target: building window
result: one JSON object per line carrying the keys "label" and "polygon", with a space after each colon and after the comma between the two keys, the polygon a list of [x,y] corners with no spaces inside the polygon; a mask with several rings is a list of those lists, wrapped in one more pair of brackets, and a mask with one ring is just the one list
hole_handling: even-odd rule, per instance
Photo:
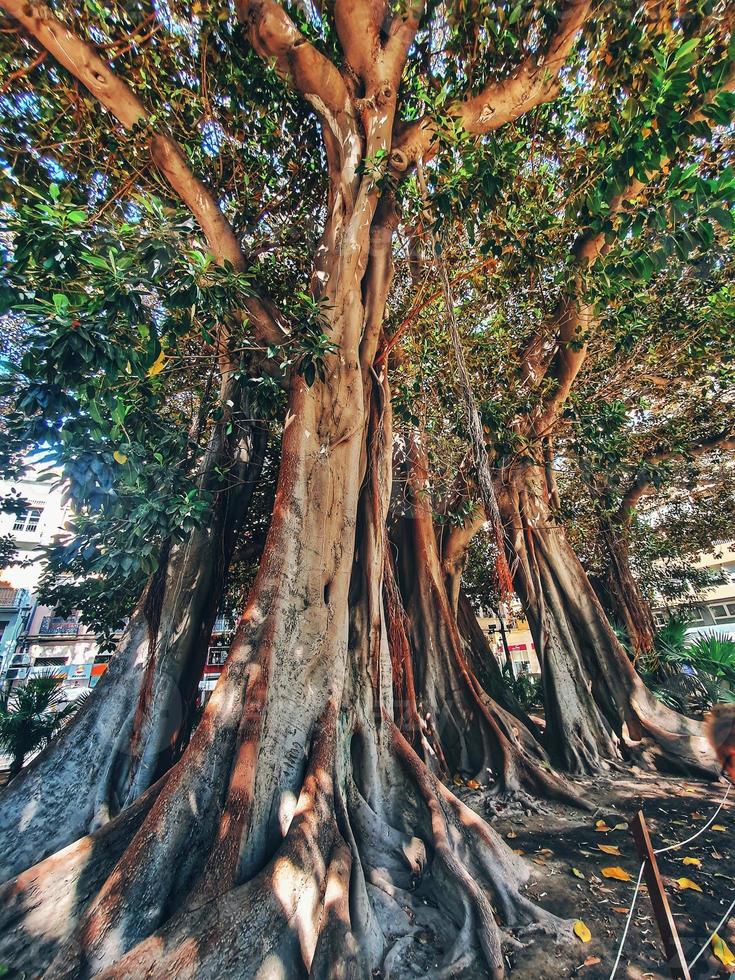
{"label": "building window", "polygon": [[709,606],[709,610],[716,623],[717,622],[724,622],[735,619],[735,603],[722,603]]}
{"label": "building window", "polygon": [[704,619],[702,609],[699,607],[692,607],[689,612],[689,621],[691,625],[704,625]]}
{"label": "building window", "polygon": [[39,525],[42,512],[42,508],[29,508],[17,515],[13,528],[14,531],[29,532],[35,532]]}

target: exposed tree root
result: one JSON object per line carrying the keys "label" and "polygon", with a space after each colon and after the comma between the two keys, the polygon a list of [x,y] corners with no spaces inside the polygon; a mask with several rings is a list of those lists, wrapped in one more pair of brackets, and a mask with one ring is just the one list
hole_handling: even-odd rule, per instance
{"label": "exposed tree root", "polygon": [[145,818],[165,784],[165,776],[118,817],[93,834],[75,842],[4,884],[0,889],[0,962],[11,968],[13,976],[36,976],[47,967],[60,947],[69,937]]}
{"label": "exposed tree root", "polygon": [[[447,951],[438,966],[425,975],[438,978],[477,975],[504,976],[503,947],[513,939],[503,930],[540,930],[557,938],[571,937],[569,924],[533,904],[520,892],[529,877],[529,868],[480,817],[459,801],[426,767],[394,725],[386,721],[385,736],[374,735],[401,764],[391,777],[394,800],[399,793],[401,803],[397,810],[375,785],[373,805],[366,801],[350,776],[346,793],[335,791],[342,780],[336,743],[345,737],[332,703],[321,719],[301,791],[283,840],[267,865],[249,881],[200,904],[190,900],[164,926],[100,972],[64,947],[45,978],[97,976],[106,980],[182,977],[362,977],[381,969],[389,976],[416,933],[427,928]],[[407,819],[416,827],[413,835],[397,825]],[[349,738],[342,755],[350,756]]]}

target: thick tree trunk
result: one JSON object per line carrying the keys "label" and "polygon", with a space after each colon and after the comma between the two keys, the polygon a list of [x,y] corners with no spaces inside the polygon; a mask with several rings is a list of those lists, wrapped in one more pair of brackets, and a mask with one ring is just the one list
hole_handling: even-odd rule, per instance
{"label": "thick tree trunk", "polygon": [[717,768],[700,724],[665,708],[646,688],[614,634],[593,589],[560,524],[553,518],[542,466],[525,465],[505,475],[498,488],[516,590],[526,610],[543,672],[547,746],[553,760],[574,773],[594,772],[621,755],[623,735],[632,740],[649,739],[669,764],[714,777]]}
{"label": "thick tree trunk", "polygon": [[226,420],[222,420],[211,437],[199,482],[202,491],[215,494],[209,521],[191,532],[185,540],[163,548],[160,564],[132,614],[111,663],[82,710],[62,732],[2,793],[0,808],[0,881],[11,877],[100,826],[144,792],[175,761],[189,737],[198,687],[230,557],[258,476],[265,445],[265,430],[236,420],[231,437],[225,436]]}
{"label": "thick tree trunk", "polygon": [[503,795],[517,796],[524,793],[561,798],[578,804],[579,798],[564,781],[552,775],[544,751],[525,726],[489,696],[470,667],[445,586],[426,487],[427,479],[425,456],[418,436],[413,436],[408,445],[407,511],[399,519],[395,535],[398,575],[411,648],[416,696],[416,712],[421,724],[421,742],[434,748],[425,760],[437,768],[472,778]]}
{"label": "thick tree trunk", "polygon": [[613,527],[603,531],[603,544],[607,561],[604,569],[598,581],[596,590],[610,621],[624,627],[632,651],[635,656],[652,651],[655,632],[655,627],[651,607],[644,597],[631,570],[629,550],[625,527]]}
{"label": "thick tree trunk", "polygon": [[[386,381],[373,368],[390,267],[388,218],[382,205],[372,230],[371,197],[333,201],[319,261],[337,354],[326,357],[325,379],[308,388],[300,375],[293,376],[273,515],[258,574],[217,687],[186,750],[103,885],[79,890],[78,924],[65,942],[52,899],[61,872],[47,865],[33,925],[45,914],[46,945],[35,939],[34,972],[53,959],[45,977],[131,977],[367,976],[380,968],[386,975],[407,952],[416,932],[431,929],[446,952],[437,976],[476,966],[503,975],[502,934],[495,915],[507,926],[534,925],[557,933],[563,924],[520,894],[529,869],[494,832],[438,782],[393,725],[392,674],[382,599],[386,512],[391,470],[390,404]],[[5,949],[11,966],[31,925],[20,917]],[[114,836],[128,810],[104,828]],[[380,111],[374,115],[390,131],[391,115]]]}

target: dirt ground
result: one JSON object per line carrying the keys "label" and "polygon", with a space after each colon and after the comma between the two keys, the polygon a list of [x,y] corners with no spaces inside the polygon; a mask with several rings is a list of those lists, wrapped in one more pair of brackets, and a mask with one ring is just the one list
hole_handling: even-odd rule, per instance
{"label": "dirt ground", "polygon": [[[627,822],[640,807],[648,822],[654,849],[684,840],[706,824],[725,794],[726,784],[652,775],[633,769],[610,776],[576,780],[587,799],[599,805],[592,815],[558,804],[545,804],[542,812],[527,814],[509,811],[494,817],[488,812],[481,792],[459,790],[466,803],[488,818],[498,831],[533,864],[533,876],[527,887],[528,896],[558,915],[585,923],[592,939],[559,945],[542,936],[507,954],[512,980],[539,980],[578,977],[582,980],[609,979],[641,866]],[[659,865],[686,959],[690,963],[735,897],[735,787],[711,827],[689,845],[660,856]],[[631,980],[669,977],[645,884],[641,886],[616,978]],[[712,955],[711,945],[692,970],[692,980],[735,975],[735,965],[728,969]],[[719,933],[735,956],[735,909]],[[603,869],[620,868],[631,877],[628,881],[602,876]],[[679,878],[688,879],[702,891],[676,883]],[[619,855],[600,851],[600,845],[619,849]]]}

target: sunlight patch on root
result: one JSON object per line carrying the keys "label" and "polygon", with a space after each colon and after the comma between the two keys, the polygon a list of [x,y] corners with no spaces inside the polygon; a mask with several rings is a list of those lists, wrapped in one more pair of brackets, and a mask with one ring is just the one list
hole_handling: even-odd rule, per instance
{"label": "sunlight patch on root", "polygon": [[93,834],[81,838],[0,886],[0,961],[10,967],[19,975],[37,976],[47,968],[61,945],[66,942],[83,914],[148,813],[167,780],[163,777],[130,807]]}

